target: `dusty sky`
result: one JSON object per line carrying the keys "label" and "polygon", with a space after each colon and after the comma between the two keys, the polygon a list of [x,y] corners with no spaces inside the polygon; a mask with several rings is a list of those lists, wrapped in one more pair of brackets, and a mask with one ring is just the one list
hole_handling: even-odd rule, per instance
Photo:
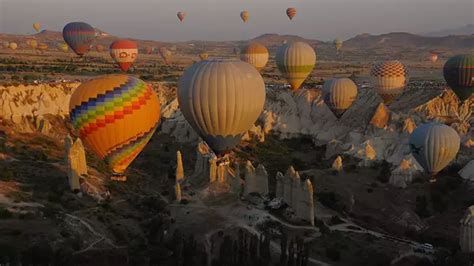
{"label": "dusty sky", "polygon": [[[366,32],[373,34],[401,31],[420,33],[452,28],[474,23],[474,1],[470,0],[0,0],[0,32],[7,33],[29,34],[33,32],[31,24],[36,21],[42,22],[43,29],[60,30],[69,21],[83,21],[112,34],[123,37],[169,41],[196,40],[236,40],[252,38],[264,33],[293,34],[320,40],[330,40],[336,37],[347,38]],[[285,14],[286,7],[297,7],[298,13],[291,24]],[[245,25],[240,21],[239,12],[244,9],[250,12],[250,21]],[[179,23],[175,13],[180,10],[188,13],[184,23]]]}

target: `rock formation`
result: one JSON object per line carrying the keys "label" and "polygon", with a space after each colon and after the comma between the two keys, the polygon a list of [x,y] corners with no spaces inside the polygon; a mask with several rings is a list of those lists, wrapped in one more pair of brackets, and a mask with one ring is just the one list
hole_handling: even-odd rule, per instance
{"label": "rock formation", "polygon": [[461,169],[458,173],[462,178],[472,182],[474,181],[474,160],[471,160],[465,167]]}
{"label": "rock formation", "polygon": [[403,132],[410,134],[416,129],[416,125],[412,119],[411,117],[407,117],[404,121],[403,126]]}
{"label": "rock formation", "polygon": [[175,185],[175,198],[177,202],[181,202],[182,196],[181,191],[181,187],[180,182],[176,182]]}
{"label": "rock formation", "polygon": [[332,165],[332,169],[333,169],[339,172],[343,170],[342,159],[342,157],[341,156],[337,156],[337,157],[334,161]]}
{"label": "rock formation", "polygon": [[371,125],[377,128],[381,128],[381,129],[386,127],[390,119],[390,112],[386,106],[382,103],[380,103],[377,107],[372,118],[370,122]]}
{"label": "rock formation", "polygon": [[461,251],[464,252],[468,253],[470,252],[474,252],[474,205],[469,207],[466,211],[464,216],[460,221],[460,243]]}
{"label": "rock formation", "polygon": [[406,188],[408,184],[412,182],[414,176],[418,173],[422,171],[421,167],[418,165],[412,155],[408,155],[405,159],[403,159],[398,167],[392,171],[389,181],[390,184],[394,186],[402,188]]}
{"label": "rock formation", "polygon": [[198,179],[212,183],[217,182],[221,183],[225,183],[229,181],[229,178],[234,178],[235,173],[234,172],[229,165],[229,161],[228,157],[218,158],[210,151],[210,149],[205,142],[200,142],[197,147],[197,153],[195,166],[194,171],[190,178],[195,180]]}
{"label": "rock formation", "polygon": [[262,164],[261,164],[255,169],[250,161],[247,161],[244,170],[245,183],[244,184],[244,197],[251,193],[257,193],[263,196],[268,194],[268,175],[266,170]]}
{"label": "rock formation", "polygon": [[183,179],[184,179],[184,172],[182,160],[182,156],[180,151],[177,151],[176,156],[177,160],[176,169],[175,178],[176,176],[176,181],[179,182]]}
{"label": "rock formation", "polygon": [[277,182],[276,189],[276,198],[282,198],[284,202],[294,210],[296,217],[303,220],[307,221],[314,226],[314,212],[313,187],[309,179],[302,181],[298,173],[291,165],[284,176],[278,171],[276,178]]}
{"label": "rock formation", "polygon": [[[87,167],[85,153],[82,141],[78,138],[70,148],[66,150],[67,154],[67,159],[68,177],[70,188],[73,191],[81,190],[80,179],[87,175]],[[68,144],[66,141],[66,148]]]}

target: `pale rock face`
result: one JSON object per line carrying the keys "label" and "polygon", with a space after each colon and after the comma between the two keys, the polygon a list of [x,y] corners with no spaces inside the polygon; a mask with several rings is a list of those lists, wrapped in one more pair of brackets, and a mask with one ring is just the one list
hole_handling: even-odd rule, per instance
{"label": "pale rock face", "polygon": [[377,128],[378,128],[382,129],[386,127],[390,119],[390,112],[386,106],[382,103],[380,103],[377,108],[370,122],[371,125]]}
{"label": "pale rock face", "polygon": [[189,177],[192,179],[205,179],[212,183],[216,182],[221,183],[235,183],[235,172],[229,165],[229,163],[224,162],[229,159],[224,157],[224,160],[218,161],[218,158],[212,153],[210,149],[205,142],[201,141],[197,146],[197,153],[195,166],[193,174]]}
{"label": "pale rock face", "polygon": [[468,208],[465,213],[464,217],[461,219],[460,224],[460,243],[461,251],[466,253],[470,252],[474,252],[474,205]]}
{"label": "pale rock face", "polygon": [[[87,175],[87,166],[85,153],[82,141],[78,138],[74,143],[69,149],[66,149],[67,155],[68,178],[71,191],[80,190],[81,188],[80,183],[80,179],[86,175]],[[67,148],[68,143],[66,142],[65,144]]]}
{"label": "pale rock face", "polygon": [[307,221],[314,226],[314,205],[313,194],[314,190],[310,180],[309,179],[302,181],[298,173],[291,165],[284,176],[281,172],[277,172],[276,181],[277,179],[276,192],[276,197],[282,199],[286,203],[295,211],[295,215],[300,219]]}
{"label": "pale rock face", "polygon": [[404,120],[403,131],[404,132],[410,134],[416,129],[416,125],[414,121],[413,121],[411,117],[409,117]]}
{"label": "pale rock face", "polygon": [[471,160],[465,167],[461,169],[458,173],[462,178],[472,182],[474,182],[474,160]]}
{"label": "pale rock face", "polygon": [[389,181],[390,184],[396,187],[405,188],[411,183],[415,175],[422,172],[422,168],[418,164],[411,154],[405,157],[397,168],[392,171]]}
{"label": "pale rock face", "polygon": [[332,169],[333,169],[339,172],[343,170],[342,158],[341,156],[337,156],[332,165]]}
{"label": "pale rock face", "polygon": [[258,193],[263,196],[268,194],[268,174],[266,170],[262,164],[261,164],[255,169],[250,161],[247,161],[244,168],[245,183],[244,186],[244,197],[251,193]]}
{"label": "pale rock face", "polygon": [[265,140],[265,133],[261,126],[259,125],[257,126],[253,125],[242,137],[242,141],[256,141],[260,143],[263,143]]}
{"label": "pale rock face", "polygon": [[69,100],[73,90],[81,83],[60,83],[58,84],[48,84],[28,85],[10,86],[6,87],[0,86],[0,118],[15,121],[13,122],[19,121],[20,117],[24,117],[28,116],[33,117],[41,117],[47,114],[56,115],[63,117],[67,116],[69,112]]}

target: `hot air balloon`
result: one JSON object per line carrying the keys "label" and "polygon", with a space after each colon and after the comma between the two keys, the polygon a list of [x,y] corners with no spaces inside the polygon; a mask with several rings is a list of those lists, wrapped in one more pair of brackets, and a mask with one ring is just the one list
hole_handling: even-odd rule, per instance
{"label": "hot air balloon", "polygon": [[255,67],[256,69],[260,71],[266,65],[268,61],[269,55],[267,48],[263,45],[259,43],[255,42],[253,42],[245,47],[242,52],[240,56],[240,59],[245,62],[249,63]]}
{"label": "hot air balloon", "polygon": [[336,51],[338,51],[342,48],[343,42],[341,39],[337,38],[334,40],[334,46],[335,44]]}
{"label": "hot air balloon", "polygon": [[28,41],[27,39],[27,44],[30,48],[35,49],[37,48],[38,44],[38,42],[34,39],[29,39]]}
{"label": "hot air balloon", "polygon": [[199,54],[199,58],[202,60],[207,60],[209,56],[207,52],[202,52]]}
{"label": "hot air balloon", "polygon": [[81,84],[74,92],[70,100],[70,117],[73,127],[87,146],[100,158],[106,161],[114,173],[113,179],[125,180],[124,171],[138,155],[152,136],[159,122],[160,116],[160,102],[152,87],[141,80],[132,76],[124,75],[108,75],[93,79]]}
{"label": "hot air balloon", "polygon": [[159,50],[159,53],[163,60],[164,60],[165,64],[170,64],[171,62],[172,53],[167,48],[163,47],[162,46]]}
{"label": "hot air balloon", "polygon": [[465,55],[457,55],[451,58],[445,63],[443,71],[444,77],[447,83],[455,93],[461,101],[468,99],[474,92],[474,54],[467,54]]}
{"label": "hot air balloon", "polygon": [[240,54],[240,48],[236,46],[234,47],[233,48],[233,53],[236,55]]}
{"label": "hot air balloon", "polygon": [[138,54],[138,48],[136,43],[132,41],[128,40],[117,40],[112,43],[110,47],[110,55],[118,65],[122,71],[127,71],[131,66],[136,59]]}
{"label": "hot air balloon", "polygon": [[153,48],[149,46],[148,45],[145,49],[145,53],[147,54],[151,54],[153,50]]}
{"label": "hot air balloon", "polygon": [[435,181],[435,175],[444,168],[454,159],[458,152],[460,147],[460,138],[457,132],[449,126],[437,123],[431,123],[418,126],[412,133],[409,140],[409,144],[411,152],[419,164],[423,167],[426,172],[432,176],[432,181]]}
{"label": "hot air balloon", "polygon": [[37,22],[32,25],[35,31],[38,32],[39,32],[41,28],[41,24],[38,22]]}
{"label": "hot air balloon", "polygon": [[63,37],[65,41],[77,55],[82,56],[88,52],[91,46],[92,41],[96,38],[96,32],[94,28],[88,24],[83,22],[71,22],[66,25],[63,29]]}
{"label": "hot air balloon", "polygon": [[275,60],[276,58],[276,63],[279,70],[282,74],[289,82],[293,90],[297,90],[301,85],[314,68],[316,61],[316,56],[315,52],[311,46],[303,42],[288,42],[279,47],[277,50]]}
{"label": "hot air balloon", "polygon": [[324,84],[322,91],[322,96],[326,104],[338,119],[343,115],[346,110],[350,108],[350,107],[357,97],[358,92],[356,84],[352,80],[348,78],[337,78],[326,81]]}
{"label": "hot air balloon", "polygon": [[2,44],[3,48],[7,49],[8,48],[9,48],[10,43],[7,41],[3,41]]}
{"label": "hot air balloon", "polygon": [[289,19],[292,20],[294,16],[295,18],[296,14],[296,8],[292,7],[288,8],[287,7],[286,13]]}
{"label": "hot air balloon", "polygon": [[100,53],[105,51],[105,46],[100,44],[99,44],[95,45],[95,47],[96,51]]}
{"label": "hot air balloon", "polygon": [[58,43],[57,47],[60,51],[64,52],[68,52],[68,48],[69,48],[67,44],[62,42]]}
{"label": "hot air balloon", "polygon": [[42,52],[49,50],[48,49],[48,45],[44,43],[39,43],[37,49]]}
{"label": "hot air balloon", "polygon": [[193,128],[217,155],[223,155],[239,143],[242,136],[255,122],[263,109],[265,98],[265,87],[263,79],[257,70],[249,64],[236,59],[212,59],[210,60],[197,62],[185,71],[178,84],[178,100],[183,115]]}
{"label": "hot air balloon", "polygon": [[177,13],[177,16],[181,23],[182,21],[183,23],[184,18],[186,17],[186,13],[185,12],[181,12],[181,11]]}
{"label": "hot air balloon", "polygon": [[385,104],[389,104],[400,96],[403,92],[408,82],[408,73],[407,69],[403,64],[396,60],[390,60],[376,63],[372,65],[372,68],[370,73],[374,87],[377,92],[381,97]]}
{"label": "hot air balloon", "polygon": [[438,58],[438,55],[434,53],[430,53],[429,58],[429,60],[433,63],[437,62]]}
{"label": "hot air balloon", "polygon": [[241,12],[240,15],[241,18],[244,23],[246,23],[248,21],[249,17],[249,12],[245,10]]}
{"label": "hot air balloon", "polygon": [[18,47],[17,43],[13,42],[10,42],[9,44],[9,48],[12,50],[16,50]]}

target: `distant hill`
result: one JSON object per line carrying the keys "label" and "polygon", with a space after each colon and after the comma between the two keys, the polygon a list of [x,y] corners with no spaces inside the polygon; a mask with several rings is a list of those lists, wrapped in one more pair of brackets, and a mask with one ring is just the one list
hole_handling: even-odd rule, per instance
{"label": "distant hill", "polygon": [[264,34],[250,40],[248,41],[252,42],[253,41],[258,42],[266,46],[276,46],[280,45],[285,41],[301,41],[306,42],[312,44],[317,44],[321,43],[320,41],[307,39],[294,35],[289,35],[269,34]]}
{"label": "distant hill", "polygon": [[358,35],[344,42],[344,47],[356,49],[370,49],[385,48],[389,49],[393,48],[416,49],[428,48],[439,49],[457,49],[470,48],[474,47],[474,35],[468,35],[436,37],[432,37],[422,36],[404,32],[394,32],[380,35],[371,35],[366,33]]}
{"label": "distant hill", "polygon": [[454,35],[473,35],[474,33],[474,24],[468,24],[463,26],[455,28],[442,30],[430,32],[421,35],[436,37]]}

